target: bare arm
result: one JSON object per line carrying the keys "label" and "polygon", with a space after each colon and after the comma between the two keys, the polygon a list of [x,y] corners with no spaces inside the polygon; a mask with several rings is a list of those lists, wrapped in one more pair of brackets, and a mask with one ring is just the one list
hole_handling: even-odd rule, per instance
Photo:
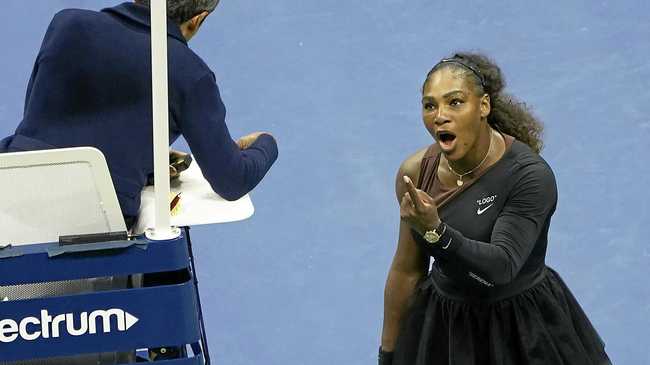
{"label": "bare arm", "polygon": [[[396,252],[389,270],[384,293],[384,317],[381,344],[382,350],[389,352],[393,350],[399,331],[402,318],[407,309],[408,302],[414,290],[416,283],[427,273],[429,258],[416,243],[411,234],[409,225],[403,221],[400,221],[399,235]],[[402,179],[404,175],[408,176],[414,181],[418,180],[421,161],[426,148],[417,152],[405,160],[399,170],[396,179],[396,193],[399,204],[407,189]]]}

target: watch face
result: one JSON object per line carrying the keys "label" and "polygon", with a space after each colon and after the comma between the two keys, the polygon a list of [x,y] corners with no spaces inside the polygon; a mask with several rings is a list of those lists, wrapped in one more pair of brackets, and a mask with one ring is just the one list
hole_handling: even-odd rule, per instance
{"label": "watch face", "polygon": [[427,231],[423,236],[426,241],[430,243],[437,243],[441,236],[434,231]]}

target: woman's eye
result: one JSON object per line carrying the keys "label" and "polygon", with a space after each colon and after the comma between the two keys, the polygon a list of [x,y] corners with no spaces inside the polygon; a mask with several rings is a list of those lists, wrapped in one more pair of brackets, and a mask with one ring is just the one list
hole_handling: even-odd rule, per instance
{"label": "woman's eye", "polygon": [[455,106],[461,105],[463,102],[462,100],[458,99],[452,99],[450,103],[450,105]]}
{"label": "woman's eye", "polygon": [[435,109],[435,105],[431,103],[427,103],[423,104],[424,109],[427,110],[433,110]]}

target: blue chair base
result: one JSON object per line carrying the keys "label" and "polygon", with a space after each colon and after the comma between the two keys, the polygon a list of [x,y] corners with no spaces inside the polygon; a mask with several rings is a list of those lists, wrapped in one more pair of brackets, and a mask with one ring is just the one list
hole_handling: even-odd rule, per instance
{"label": "blue chair base", "polygon": [[50,297],[0,301],[0,362],[6,362],[110,352],[133,352],[137,349],[155,348],[165,346],[190,346],[192,350],[185,358],[157,361],[162,364],[210,364],[193,261],[189,231],[186,227],[179,238],[166,241],[151,241],[141,237],[133,240],[63,246],[53,242],[0,249],[0,286],[46,283],[64,280],[85,280],[104,277],[124,277],[142,274],[188,270],[190,279],[184,282],[167,285],[128,288]]}

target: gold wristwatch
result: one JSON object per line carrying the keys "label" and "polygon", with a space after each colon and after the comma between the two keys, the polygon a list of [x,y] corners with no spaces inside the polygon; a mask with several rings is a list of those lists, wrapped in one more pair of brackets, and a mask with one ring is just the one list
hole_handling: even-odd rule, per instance
{"label": "gold wristwatch", "polygon": [[432,230],[429,230],[424,233],[423,238],[429,243],[433,243],[431,244],[437,243],[440,239],[440,238],[444,233],[446,229],[446,227],[442,221],[437,227]]}

